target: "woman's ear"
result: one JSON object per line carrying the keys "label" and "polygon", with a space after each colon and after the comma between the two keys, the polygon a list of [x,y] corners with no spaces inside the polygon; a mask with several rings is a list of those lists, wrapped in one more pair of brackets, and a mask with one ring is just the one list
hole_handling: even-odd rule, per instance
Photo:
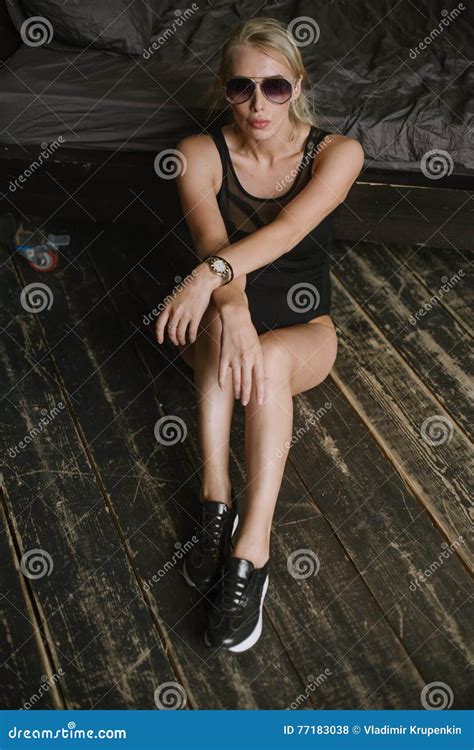
{"label": "woman's ear", "polygon": [[302,73],[296,81],[294,85],[293,98],[293,100],[296,100],[299,96],[301,92],[301,85],[303,77]]}

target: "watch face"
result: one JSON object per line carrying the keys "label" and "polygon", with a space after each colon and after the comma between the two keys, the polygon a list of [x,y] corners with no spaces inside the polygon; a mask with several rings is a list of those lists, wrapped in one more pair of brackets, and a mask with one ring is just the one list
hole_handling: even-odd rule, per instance
{"label": "watch face", "polygon": [[225,264],[222,260],[218,259],[220,260],[215,260],[213,263],[213,267],[216,271],[220,273],[224,272],[226,268]]}

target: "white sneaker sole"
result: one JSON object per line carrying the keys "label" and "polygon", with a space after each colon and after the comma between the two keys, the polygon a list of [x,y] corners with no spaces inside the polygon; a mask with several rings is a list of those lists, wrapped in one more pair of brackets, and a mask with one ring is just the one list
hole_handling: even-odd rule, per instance
{"label": "white sneaker sole", "polygon": [[[186,561],[184,559],[182,569],[183,575],[187,584],[193,588],[197,588],[196,584],[195,584],[190,577],[186,567]],[[238,514],[236,514],[233,525],[231,536],[232,537],[234,536],[238,523],[239,519]]]}
{"label": "white sneaker sole", "polygon": [[[263,588],[259,612],[259,617],[256,625],[253,631],[241,642],[231,647],[226,647],[226,650],[238,653],[243,652],[251,648],[259,639],[262,633],[263,617],[263,605],[269,582],[269,576],[267,575]],[[204,641],[206,646],[211,647],[211,645],[208,639],[207,632],[204,633]]]}
{"label": "white sneaker sole", "polygon": [[238,525],[239,519],[238,513],[236,513],[236,515],[234,519],[233,526],[231,534],[231,538],[234,536]]}

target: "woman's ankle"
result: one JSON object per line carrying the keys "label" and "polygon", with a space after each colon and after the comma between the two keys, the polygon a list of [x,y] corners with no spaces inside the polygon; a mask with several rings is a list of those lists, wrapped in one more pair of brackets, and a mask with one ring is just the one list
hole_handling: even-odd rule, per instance
{"label": "woman's ankle", "polygon": [[243,540],[237,540],[231,552],[231,556],[248,560],[252,562],[257,569],[262,568],[268,560],[270,555],[269,545],[262,545],[261,539],[258,544],[254,543],[249,543]]}
{"label": "woman's ankle", "polygon": [[225,502],[227,505],[231,505],[231,498],[232,486],[230,480],[214,481],[202,480],[201,482],[199,498],[201,502],[206,501]]}

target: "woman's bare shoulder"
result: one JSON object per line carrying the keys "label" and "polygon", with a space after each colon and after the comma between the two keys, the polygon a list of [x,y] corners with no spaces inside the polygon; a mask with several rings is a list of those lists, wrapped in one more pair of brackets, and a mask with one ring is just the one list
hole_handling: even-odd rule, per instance
{"label": "woman's bare shoulder", "polygon": [[185,137],[179,141],[176,148],[184,157],[186,165],[191,167],[191,173],[196,174],[205,175],[207,179],[211,181],[213,185],[218,183],[221,178],[221,167],[219,154],[213,139],[210,135],[205,133],[201,134],[193,134]]}
{"label": "woman's bare shoulder", "polygon": [[176,147],[176,149],[187,155],[187,154],[198,158],[203,155],[206,157],[217,151],[213,139],[209,134],[203,133],[201,134],[194,134],[187,136],[180,140]]}
{"label": "woman's bare shoulder", "polygon": [[313,161],[312,173],[322,161],[339,159],[343,158],[355,163],[363,163],[365,155],[362,147],[359,141],[351,137],[336,133],[326,133],[318,144],[317,153]]}

